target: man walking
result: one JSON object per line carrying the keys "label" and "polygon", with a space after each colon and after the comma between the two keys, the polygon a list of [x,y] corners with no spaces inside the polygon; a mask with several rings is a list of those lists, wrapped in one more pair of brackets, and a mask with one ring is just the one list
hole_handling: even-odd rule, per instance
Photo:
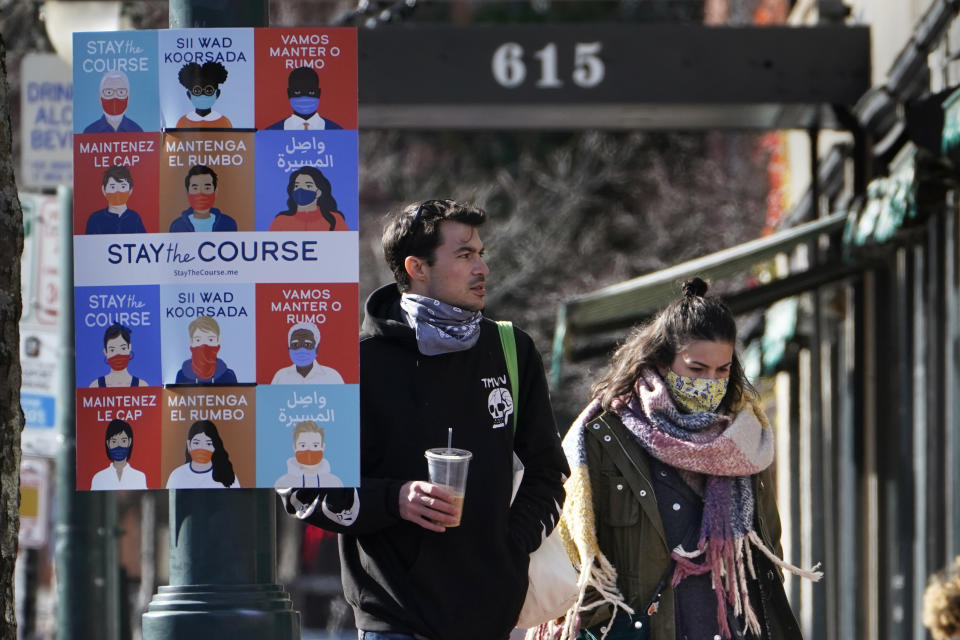
{"label": "man walking", "polygon": [[[344,594],[354,610],[360,640],[504,640],[514,626],[525,597],[529,555],[554,528],[564,497],[562,484],[569,471],[561,449],[540,357],[528,335],[515,330],[519,374],[517,402],[489,404],[490,397],[509,395],[511,386],[496,324],[482,315],[488,270],[478,230],[487,217],[482,210],[450,200],[431,200],[411,205],[388,221],[382,237],[383,252],[397,282],[378,289],[368,298],[360,345],[361,385],[361,487],[356,490],[293,489],[280,491],[288,512],[321,528],[339,532]],[[449,491],[427,481],[426,449],[446,446],[449,427],[453,429],[453,446],[473,452],[461,514]],[[513,451],[526,466],[522,483],[511,505]],[[518,407],[519,415],[504,416],[504,407]]]}

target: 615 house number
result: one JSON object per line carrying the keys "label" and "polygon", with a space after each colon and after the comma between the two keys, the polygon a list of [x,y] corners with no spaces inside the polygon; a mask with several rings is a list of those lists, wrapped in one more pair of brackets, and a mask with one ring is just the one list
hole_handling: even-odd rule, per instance
{"label": "615 house number", "polygon": [[[492,57],[491,65],[493,76],[497,83],[506,88],[516,88],[523,84],[527,77],[527,65],[524,59],[524,48],[518,43],[505,43],[497,48]],[[571,79],[575,85],[585,88],[591,88],[600,84],[604,79],[605,69],[603,61],[599,56],[603,43],[597,42],[576,43],[574,47],[574,61]],[[559,88],[563,86],[563,80],[558,76],[557,47],[556,43],[550,43],[532,55],[539,61],[540,75],[535,84],[536,88]]]}

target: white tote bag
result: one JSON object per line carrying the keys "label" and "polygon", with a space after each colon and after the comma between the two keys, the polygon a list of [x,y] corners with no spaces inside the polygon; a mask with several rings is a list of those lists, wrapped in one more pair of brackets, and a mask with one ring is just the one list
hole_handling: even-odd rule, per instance
{"label": "white tote bag", "polygon": [[[518,628],[531,628],[563,616],[576,602],[578,595],[578,574],[567,555],[558,532],[555,527],[552,532],[530,556],[528,576],[529,580],[526,598],[517,623]],[[510,379],[513,404],[513,429],[517,429],[519,395],[518,390],[518,369],[514,331],[510,321],[498,321],[498,330]],[[514,451],[513,456],[513,483],[511,505],[523,478],[524,465]]]}
{"label": "white tote bag", "polygon": [[[531,628],[563,616],[576,602],[578,595],[578,574],[566,552],[558,532],[556,528],[530,556],[528,575],[529,581],[527,595],[516,626],[522,628]],[[514,452],[514,476],[512,501],[516,494],[523,476],[523,465]]]}

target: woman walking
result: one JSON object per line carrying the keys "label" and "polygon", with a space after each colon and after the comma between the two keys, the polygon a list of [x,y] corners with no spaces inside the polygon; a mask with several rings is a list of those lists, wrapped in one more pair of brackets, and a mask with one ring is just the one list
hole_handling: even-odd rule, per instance
{"label": "woman walking", "polygon": [[580,598],[560,629],[539,628],[540,637],[677,640],[745,639],[754,640],[800,639],[799,627],[785,596],[780,568],[816,581],[822,573],[795,568],[780,559],[780,521],[774,497],[771,467],[774,454],[773,432],[746,378],[735,350],[736,326],[730,310],[716,297],[706,296],[707,283],[697,277],[683,284],[683,296],[666,307],[652,322],[633,331],[613,356],[608,370],[592,387],[592,399],[568,431],[563,444],[573,473],[565,485],[567,496],[560,527],[569,551],[581,569]]}

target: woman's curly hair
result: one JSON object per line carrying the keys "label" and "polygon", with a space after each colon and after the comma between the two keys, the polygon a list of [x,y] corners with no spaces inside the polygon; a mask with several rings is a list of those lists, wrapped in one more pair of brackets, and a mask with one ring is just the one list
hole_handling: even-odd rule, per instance
{"label": "woman's curly hair", "polygon": [[932,576],[924,594],[923,603],[923,623],[929,630],[935,640],[953,640],[960,637],[960,556],[958,556],[951,567]]}

